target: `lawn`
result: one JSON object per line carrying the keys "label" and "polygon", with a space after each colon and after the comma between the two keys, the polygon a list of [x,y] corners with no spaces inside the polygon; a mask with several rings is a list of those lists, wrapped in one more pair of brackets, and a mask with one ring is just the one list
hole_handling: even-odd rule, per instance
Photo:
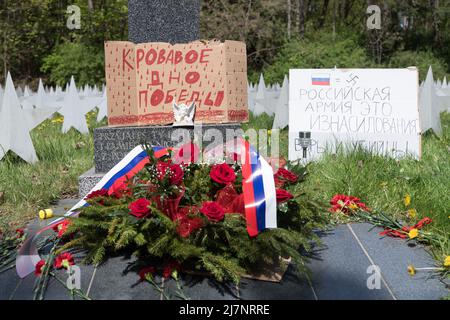
{"label": "lawn", "polygon": [[[304,187],[308,194],[320,199],[325,203],[336,193],[343,193],[360,197],[373,209],[381,210],[402,220],[406,220],[406,208],[403,201],[406,194],[410,195],[412,200],[409,209],[415,209],[418,214],[417,219],[427,216],[433,219],[432,227],[444,234],[450,235],[450,114],[444,114],[442,118],[444,134],[440,139],[431,133],[423,136],[423,160],[404,159],[400,161],[373,155],[360,150],[349,154],[326,155],[323,160],[309,165],[309,175]],[[60,119],[47,121],[33,131],[32,136],[40,162],[35,165],[29,165],[10,153],[0,164],[0,192],[4,193],[0,198],[0,229],[11,230],[25,225],[27,221],[36,216],[39,209],[47,208],[58,199],[77,196],[78,176],[93,166],[93,135],[82,135],[73,130],[66,134],[62,134]],[[266,129],[271,127],[273,119],[265,115],[251,120],[244,128]],[[287,157],[287,130],[281,133],[281,153]],[[95,124],[95,113],[90,113],[88,117],[91,129],[104,124]],[[449,242],[436,248],[444,254],[450,252]]]}

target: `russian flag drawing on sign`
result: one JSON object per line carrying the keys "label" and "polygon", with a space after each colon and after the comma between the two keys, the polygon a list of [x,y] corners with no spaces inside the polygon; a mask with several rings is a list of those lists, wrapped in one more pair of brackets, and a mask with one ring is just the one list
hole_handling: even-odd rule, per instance
{"label": "russian flag drawing on sign", "polygon": [[330,86],[330,75],[328,74],[315,74],[313,75],[312,76],[312,85],[319,86]]}

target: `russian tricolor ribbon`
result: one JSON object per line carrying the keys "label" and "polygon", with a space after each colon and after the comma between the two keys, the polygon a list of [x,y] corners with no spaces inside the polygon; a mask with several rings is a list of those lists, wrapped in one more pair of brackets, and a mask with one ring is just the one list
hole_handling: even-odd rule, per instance
{"label": "russian tricolor ribbon", "polygon": [[[277,217],[276,194],[272,168],[246,140],[242,139],[237,140],[238,149],[237,153],[241,155],[243,179],[242,183],[244,196],[247,225],[247,229],[250,236],[254,237],[264,230],[277,227]],[[137,146],[104,176],[100,181],[90,192],[106,189],[109,194],[113,194],[116,190],[120,190],[128,180],[132,178],[139,172],[150,162],[147,153],[142,146]],[[36,242],[39,235],[61,223],[67,218],[77,216],[79,209],[88,205],[87,200],[83,199],[73,206],[64,216],[53,221],[46,226],[40,229],[33,228],[28,231],[28,235],[26,240],[19,251],[16,261],[16,272],[22,279],[35,270],[35,265],[41,260],[36,246]],[[170,149],[159,147],[153,147],[156,159],[169,154]],[[233,140],[233,145],[237,142]]]}

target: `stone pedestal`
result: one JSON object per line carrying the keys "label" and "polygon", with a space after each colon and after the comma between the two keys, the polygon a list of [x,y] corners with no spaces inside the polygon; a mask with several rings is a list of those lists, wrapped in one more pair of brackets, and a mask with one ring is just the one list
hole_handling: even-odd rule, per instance
{"label": "stone pedestal", "polygon": [[[135,43],[158,42],[185,43],[199,39],[200,0],[128,0],[128,11],[129,40]],[[96,129],[94,133],[95,167],[84,174],[79,178],[80,186],[79,193],[82,198],[99,182],[103,175],[116,165],[127,154],[136,146],[145,142],[151,145],[167,147],[174,147],[181,139],[170,139],[177,128],[170,126],[144,126],[142,127],[107,127]],[[227,130],[235,130],[240,128],[240,124],[217,124],[215,125],[204,125],[201,130],[201,136],[211,130],[210,135],[214,135],[217,129],[225,139]],[[193,137],[195,128],[187,129],[188,134]]]}
{"label": "stone pedestal", "polygon": [[140,144],[147,143],[154,146],[171,147],[175,146],[189,137],[194,142],[194,134],[197,139],[202,139],[203,149],[210,143],[221,143],[214,140],[218,135],[222,137],[224,141],[242,135],[240,124],[235,123],[233,124],[212,124],[189,128],[168,126],[115,127],[103,127],[94,130],[94,160],[95,166],[79,178],[79,191],[80,197],[84,197],[100,180],[106,172],[110,170],[119,162],[134,148]]}

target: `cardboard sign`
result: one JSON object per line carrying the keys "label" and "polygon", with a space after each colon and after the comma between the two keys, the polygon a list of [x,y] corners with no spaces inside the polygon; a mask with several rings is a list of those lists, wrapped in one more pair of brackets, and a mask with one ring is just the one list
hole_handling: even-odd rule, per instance
{"label": "cardboard sign", "polygon": [[348,151],[361,147],[374,153],[399,158],[409,155],[419,159],[421,155],[421,135],[418,106],[418,72],[416,68],[406,69],[328,69],[290,70],[289,117],[289,158],[293,161],[301,159],[305,162],[317,159],[327,151],[335,153],[342,149]]}
{"label": "cardboard sign", "polygon": [[215,41],[207,42],[197,41],[186,44],[152,43],[135,44],[130,42],[105,42],[105,60],[109,121],[109,125],[116,126],[141,125],[160,125],[174,123],[173,108],[173,103],[182,104],[196,103],[195,123],[215,123],[244,122],[248,121],[247,92],[247,67],[246,46],[244,42],[228,41],[223,42]]}

